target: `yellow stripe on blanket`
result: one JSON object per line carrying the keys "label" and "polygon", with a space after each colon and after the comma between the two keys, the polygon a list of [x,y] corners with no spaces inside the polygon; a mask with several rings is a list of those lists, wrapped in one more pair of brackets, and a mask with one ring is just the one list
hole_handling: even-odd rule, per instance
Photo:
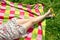
{"label": "yellow stripe on blanket", "polygon": [[38,26],[36,29],[35,27],[32,33],[32,37],[31,40],[37,40],[35,38],[37,37],[38,31]]}
{"label": "yellow stripe on blanket", "polygon": [[15,7],[15,18],[19,18],[20,16],[20,14],[19,9],[16,9]]}
{"label": "yellow stripe on blanket", "polygon": [[5,11],[3,23],[7,22],[9,19],[10,10],[10,6],[6,6],[6,11]]}
{"label": "yellow stripe on blanket", "polygon": [[24,17],[25,19],[29,18],[29,13],[25,11]]}

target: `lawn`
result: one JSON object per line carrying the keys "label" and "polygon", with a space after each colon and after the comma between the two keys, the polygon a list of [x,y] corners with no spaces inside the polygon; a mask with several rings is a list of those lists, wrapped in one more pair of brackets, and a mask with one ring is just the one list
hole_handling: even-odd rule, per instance
{"label": "lawn", "polygon": [[60,0],[11,0],[9,1],[17,2],[21,2],[25,4],[30,4],[41,3],[45,5],[44,11],[46,12],[51,6],[53,8],[56,15],[54,18],[46,19],[46,25],[47,23],[46,27],[45,32],[46,30],[45,35],[45,40],[60,40],[60,9],[59,11],[60,7]]}

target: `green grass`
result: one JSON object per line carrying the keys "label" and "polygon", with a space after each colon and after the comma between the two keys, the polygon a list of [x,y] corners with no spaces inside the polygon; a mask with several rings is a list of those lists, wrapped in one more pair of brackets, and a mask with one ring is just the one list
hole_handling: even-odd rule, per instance
{"label": "green grass", "polygon": [[46,22],[47,26],[46,24],[46,29],[45,36],[46,34],[45,39],[46,40],[60,40],[60,0],[11,0],[9,1],[18,2],[16,3],[20,2],[26,4],[32,4],[39,3],[43,3],[45,6],[44,11],[46,12],[51,6],[54,10],[56,15],[55,18],[46,19],[47,21]]}

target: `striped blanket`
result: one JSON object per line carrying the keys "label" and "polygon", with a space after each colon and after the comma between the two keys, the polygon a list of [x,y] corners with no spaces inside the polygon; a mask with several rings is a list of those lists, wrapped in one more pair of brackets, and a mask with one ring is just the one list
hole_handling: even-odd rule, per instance
{"label": "striped blanket", "polygon": [[[44,14],[43,8],[45,7],[41,4],[36,4],[32,5],[32,6],[28,4],[26,5],[20,3],[16,3],[5,1],[7,2],[3,1],[0,3],[0,25],[3,23],[4,24],[9,20],[12,18],[16,17],[17,18],[22,18],[20,19],[26,18],[24,19],[36,17],[41,15]],[[29,33],[26,38],[19,38],[14,40],[44,40],[45,38],[45,32],[46,20],[42,21],[44,22],[39,22],[38,24],[34,25],[36,27],[34,28],[35,29],[31,28],[26,32],[30,32]]]}

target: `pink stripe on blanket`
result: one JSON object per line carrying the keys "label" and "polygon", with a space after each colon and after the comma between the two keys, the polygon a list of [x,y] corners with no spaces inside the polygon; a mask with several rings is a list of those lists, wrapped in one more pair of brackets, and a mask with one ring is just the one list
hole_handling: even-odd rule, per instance
{"label": "pink stripe on blanket", "polygon": [[27,40],[31,40],[33,28],[31,28],[33,27],[29,28],[27,32],[28,32],[28,34],[26,38],[24,39]]}
{"label": "pink stripe on blanket", "polygon": [[31,9],[31,5],[27,5],[27,8],[30,18],[33,18],[34,16],[32,13]]}
{"label": "pink stripe on blanket", "polygon": [[20,18],[24,18],[24,11],[22,7],[22,4],[18,4],[18,8],[22,8],[18,10],[20,11]]}
{"label": "pink stripe on blanket", "polygon": [[10,1],[10,6],[14,6],[13,7],[15,6],[13,4],[15,3],[11,2]]}
{"label": "pink stripe on blanket", "polygon": [[[31,40],[32,35],[33,27],[32,27],[28,29],[29,34],[28,34],[27,38],[24,39],[27,40]],[[27,5],[27,9],[29,14],[29,17],[32,18],[35,16],[31,13],[29,12],[33,12],[31,10],[31,5]]]}
{"label": "pink stripe on blanket", "polygon": [[38,10],[39,8],[38,9],[39,5],[37,3],[34,8],[35,8],[35,11],[37,15],[40,15],[40,11]]}
{"label": "pink stripe on blanket", "polygon": [[9,19],[13,18],[15,13],[15,9],[13,6],[14,6],[14,5],[15,4],[11,2],[10,3],[10,4],[13,5],[12,7],[11,5],[10,8],[10,12]]}
{"label": "pink stripe on blanket", "polygon": [[[2,9],[2,8],[0,9],[0,13],[4,13],[6,9]],[[2,6],[1,6],[2,7]]]}
{"label": "pink stripe on blanket", "polygon": [[2,4],[1,7],[2,5],[1,9],[6,9],[5,6],[6,8],[6,3],[4,2],[0,3]]}
{"label": "pink stripe on blanket", "polygon": [[20,2],[18,5],[18,8],[22,8],[22,4]]}
{"label": "pink stripe on blanket", "polygon": [[39,33],[36,40],[42,40],[42,35],[39,35]]}
{"label": "pink stripe on blanket", "polygon": [[31,40],[32,33],[29,33],[25,39],[26,40]]}
{"label": "pink stripe on blanket", "polygon": [[[38,32],[37,39],[35,40],[42,40],[42,33],[41,22],[39,22],[38,25],[39,25],[38,28]],[[35,6],[35,11],[40,17],[40,12],[38,8],[39,6],[37,3]],[[39,35],[40,35],[40,36],[39,37]]]}
{"label": "pink stripe on blanket", "polygon": [[3,2],[1,4],[0,12],[3,13],[5,12],[6,8],[6,4],[7,3]]}
{"label": "pink stripe on blanket", "polygon": [[2,24],[2,20],[4,19],[0,19],[0,26]]}
{"label": "pink stripe on blanket", "polygon": [[0,11],[0,19],[4,19],[4,13],[1,13]]}
{"label": "pink stripe on blanket", "polygon": [[42,35],[42,28],[41,23],[38,28],[38,35]]}
{"label": "pink stripe on blanket", "polygon": [[0,24],[2,24],[4,18],[4,14],[6,9],[6,3],[4,2],[1,3],[0,14]]}
{"label": "pink stripe on blanket", "polygon": [[26,38],[24,39],[27,40],[31,40],[33,28],[32,26],[31,28],[29,28],[27,32],[28,32],[28,34]]}
{"label": "pink stripe on blanket", "polygon": [[41,22],[37,25],[41,25],[38,27],[38,33],[37,40],[42,40],[42,31],[43,33],[42,28]]}

